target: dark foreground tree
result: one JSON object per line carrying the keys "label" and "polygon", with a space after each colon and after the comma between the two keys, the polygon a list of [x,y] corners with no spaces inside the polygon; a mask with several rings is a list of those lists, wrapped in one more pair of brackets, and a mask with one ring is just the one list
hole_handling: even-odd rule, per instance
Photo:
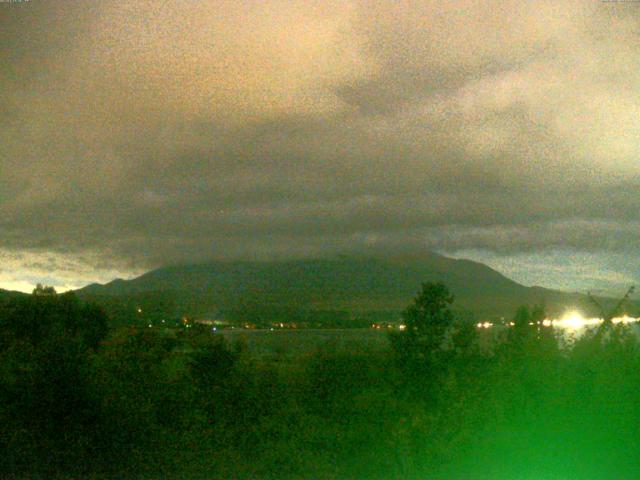
{"label": "dark foreground tree", "polygon": [[392,346],[396,354],[405,362],[422,364],[427,366],[437,361],[439,353],[443,348],[447,332],[453,324],[454,317],[449,307],[453,302],[454,298],[447,286],[440,282],[428,282],[422,284],[421,290],[412,303],[402,314],[404,329],[391,335]]}
{"label": "dark foreground tree", "polygon": [[601,343],[606,334],[612,332],[616,335],[619,333],[614,328],[613,319],[621,315],[624,307],[629,301],[631,296],[635,290],[635,286],[631,286],[627,291],[624,296],[620,298],[613,308],[606,310],[602,305],[595,297],[588,293],[588,298],[597,309],[602,319],[602,322],[593,335],[593,340],[597,343]]}
{"label": "dark foreground tree", "polygon": [[42,296],[43,295],[56,295],[57,293],[54,287],[52,286],[43,286],[42,284],[38,283],[32,293],[34,295]]}
{"label": "dark foreground tree", "polygon": [[20,478],[52,478],[62,471],[81,477],[85,475],[91,458],[95,437],[94,425],[99,415],[98,402],[91,389],[92,357],[107,331],[106,316],[100,309],[82,304],[72,294],[36,293],[31,296],[20,297],[7,302],[0,310],[0,417],[0,477],[5,478],[10,474]]}
{"label": "dark foreground tree", "polygon": [[504,353],[513,356],[528,356],[532,357],[541,356],[553,356],[557,352],[558,344],[553,327],[549,325],[545,326],[544,321],[547,317],[545,307],[537,304],[531,308],[525,305],[518,307],[512,321],[512,325],[508,331],[506,343],[503,346]]}

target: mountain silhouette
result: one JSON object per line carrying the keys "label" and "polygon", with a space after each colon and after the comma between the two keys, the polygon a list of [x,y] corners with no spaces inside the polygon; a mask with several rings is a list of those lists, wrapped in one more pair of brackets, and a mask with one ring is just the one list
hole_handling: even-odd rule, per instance
{"label": "mountain silhouette", "polygon": [[212,311],[239,307],[246,305],[297,309],[356,312],[388,312],[398,315],[412,300],[424,281],[443,281],[455,295],[455,308],[472,314],[479,319],[511,318],[519,305],[543,304],[550,315],[559,315],[570,309],[578,309],[586,314],[595,313],[586,295],[521,285],[482,263],[461,259],[454,259],[430,252],[367,256],[340,256],[328,259],[277,261],[218,261],[198,264],[169,266],[156,269],[130,280],[118,279],[103,285],[93,284],[78,290],[78,294],[102,302],[115,302],[119,298],[135,303],[136,298],[156,299],[171,303],[182,312],[194,315],[203,315]]}

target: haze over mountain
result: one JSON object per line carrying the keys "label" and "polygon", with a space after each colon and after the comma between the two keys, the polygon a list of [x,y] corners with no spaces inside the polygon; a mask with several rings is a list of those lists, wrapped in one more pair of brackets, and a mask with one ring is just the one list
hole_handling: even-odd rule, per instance
{"label": "haze over mountain", "polygon": [[478,318],[510,317],[520,304],[544,304],[550,312],[557,315],[574,307],[589,312],[591,307],[585,295],[556,291],[539,287],[525,287],[483,264],[463,259],[454,259],[430,253],[362,257],[344,256],[328,259],[261,262],[219,262],[163,267],[131,280],[115,280],[105,285],[93,284],[77,291],[80,295],[93,297],[99,301],[109,297],[134,297],[157,293],[172,299],[186,311],[194,315],[207,315],[219,309],[239,308],[250,305],[319,310],[345,311],[354,313],[373,312],[398,312],[405,308],[420,287],[421,282],[436,280],[442,281],[454,292],[456,309],[471,312]]}

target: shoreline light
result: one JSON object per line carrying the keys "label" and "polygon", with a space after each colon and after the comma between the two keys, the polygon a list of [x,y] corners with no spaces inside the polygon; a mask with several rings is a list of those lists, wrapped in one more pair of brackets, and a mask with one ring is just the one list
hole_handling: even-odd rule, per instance
{"label": "shoreline light", "polygon": [[[579,330],[583,328],[596,326],[603,323],[603,319],[595,317],[590,318],[586,318],[576,311],[572,311],[557,319],[552,319],[546,318],[540,323],[545,327],[554,327],[571,330]],[[612,324],[622,324],[626,325],[635,323],[640,321],[640,318],[631,317],[626,314],[620,317],[616,317],[612,319]],[[495,325],[489,322],[476,323],[477,328],[489,328]],[[510,327],[515,326],[514,322],[508,322],[503,326]],[[535,326],[536,322],[530,322],[529,326]]]}

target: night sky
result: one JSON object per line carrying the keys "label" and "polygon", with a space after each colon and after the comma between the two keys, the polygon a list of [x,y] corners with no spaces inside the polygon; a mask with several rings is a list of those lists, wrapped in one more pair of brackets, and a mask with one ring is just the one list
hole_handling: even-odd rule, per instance
{"label": "night sky", "polygon": [[640,279],[640,3],[588,1],[447,1],[219,0],[53,1],[34,0],[0,5],[0,287],[30,291],[39,280],[62,290],[134,275],[162,264],[220,259],[283,259],[408,249],[427,249],[484,262],[520,282],[573,290],[622,291]]}

